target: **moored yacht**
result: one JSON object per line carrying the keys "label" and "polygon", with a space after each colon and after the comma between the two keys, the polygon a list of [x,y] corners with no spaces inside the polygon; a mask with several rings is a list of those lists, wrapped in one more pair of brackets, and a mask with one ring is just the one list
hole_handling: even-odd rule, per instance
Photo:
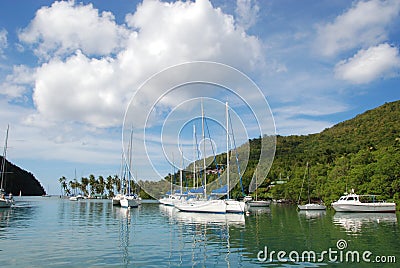
{"label": "moored yacht", "polygon": [[326,210],[326,206],[324,204],[312,203],[307,203],[309,204],[302,205],[298,205],[298,209],[301,210]]}
{"label": "moored yacht", "polygon": [[[204,188],[202,188],[203,192],[203,197],[198,199],[189,199],[175,204],[175,207],[181,211],[186,212],[190,212],[213,213],[226,213],[227,204],[226,204],[225,200],[217,199],[209,199],[207,196],[207,183],[206,160],[206,146],[204,141],[203,145],[203,164]],[[203,104],[201,101],[201,108],[202,118],[201,116],[202,124],[202,134],[203,140],[205,140],[205,124]]]}
{"label": "moored yacht", "polygon": [[14,204],[14,200],[11,194],[10,194],[8,198],[2,193],[0,199],[0,208],[7,208]]}
{"label": "moored yacht", "polygon": [[7,199],[5,191],[3,188],[3,184],[5,184],[6,166],[6,158],[8,139],[9,127],[8,125],[7,129],[5,141],[5,144],[2,158],[1,173],[0,192],[0,208],[7,208],[14,204],[14,200],[11,193]]}
{"label": "moored yacht", "polygon": [[175,207],[181,211],[186,212],[191,212],[212,213],[226,213],[226,210],[227,206],[224,200],[216,199],[218,200],[193,200],[175,204]]}
{"label": "moored yacht", "polygon": [[112,198],[112,202],[113,206],[120,206],[120,201],[123,196],[123,195],[119,193],[117,194]]}
{"label": "moored yacht", "polygon": [[173,194],[168,194],[167,192],[166,196],[165,196],[158,200],[160,204],[167,206],[174,206],[176,203],[181,202],[182,198],[181,200],[182,196],[181,195]]}
{"label": "moored yacht", "polygon": [[124,208],[131,208],[129,207],[137,208],[141,203],[140,198],[136,195],[123,195],[120,200],[120,206]]}
{"label": "moored yacht", "polygon": [[[322,200],[318,203],[311,203],[310,192],[310,179],[309,168],[309,164],[307,161],[306,169],[306,173],[304,176],[302,185],[298,201],[298,209],[301,210],[326,210],[326,206],[323,204]],[[308,203],[303,205],[300,204],[301,193],[306,175],[307,175],[308,181]]]}
{"label": "moored yacht", "polygon": [[247,203],[249,207],[269,207],[271,203],[271,200],[254,200],[247,198],[246,204]]}
{"label": "moored yacht", "polygon": [[396,212],[396,204],[392,202],[376,201],[376,195],[358,195],[354,193],[354,190],[352,190],[352,193],[341,196],[339,200],[334,202],[331,204],[335,211],[342,212]]}

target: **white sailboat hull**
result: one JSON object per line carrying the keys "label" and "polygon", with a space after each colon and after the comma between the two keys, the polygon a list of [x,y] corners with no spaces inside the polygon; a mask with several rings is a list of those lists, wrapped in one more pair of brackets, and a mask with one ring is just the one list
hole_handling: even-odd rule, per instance
{"label": "white sailboat hull", "polygon": [[174,201],[173,199],[165,198],[161,198],[163,199],[159,199],[159,203],[166,206],[174,206]]}
{"label": "white sailboat hull", "polygon": [[210,213],[226,213],[226,210],[227,206],[225,201],[223,200],[195,200],[191,201],[185,202],[175,204],[175,207],[181,211],[188,212]]}
{"label": "white sailboat hull", "polygon": [[317,204],[307,203],[309,204],[302,205],[298,205],[299,210],[326,210],[326,206],[321,204]]}
{"label": "white sailboat hull", "polygon": [[245,212],[245,208],[246,206],[245,202],[241,201],[233,200],[225,200],[226,204],[226,213],[243,213]]}
{"label": "white sailboat hull", "polygon": [[175,206],[175,204],[180,203],[182,201],[180,196],[172,195],[167,196],[169,197],[164,197],[158,200],[159,202],[160,203],[166,206]]}
{"label": "white sailboat hull", "polygon": [[124,197],[120,199],[120,203],[121,207],[127,208],[134,207],[138,207],[141,202],[136,198],[132,196],[124,196]]}
{"label": "white sailboat hull", "polygon": [[123,196],[120,194],[118,194],[112,198],[112,202],[113,206],[120,206],[120,201]]}
{"label": "white sailboat hull", "polygon": [[269,200],[257,200],[259,201],[254,200],[253,201],[249,201],[247,202],[250,207],[269,207],[271,203],[271,201]]}

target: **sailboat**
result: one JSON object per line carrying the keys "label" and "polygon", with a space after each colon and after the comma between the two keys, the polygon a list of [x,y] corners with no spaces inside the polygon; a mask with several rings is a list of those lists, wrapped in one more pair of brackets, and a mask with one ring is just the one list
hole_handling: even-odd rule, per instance
{"label": "sailboat", "polygon": [[[166,195],[160,199],[159,198],[159,203],[160,203],[167,206],[175,206],[175,204],[182,201],[183,199],[187,194],[183,192],[183,154],[181,151],[181,167],[179,172],[180,174],[180,189],[174,192],[173,191],[173,186],[172,173],[170,176],[170,191],[166,193]],[[176,171],[172,172],[175,173],[175,172]]]}
{"label": "sailboat", "polygon": [[[304,177],[298,201],[298,209],[301,210],[326,210],[326,206],[321,202],[320,204],[315,203],[311,203],[310,194],[310,183],[309,168],[309,164],[307,161],[306,168],[306,173]],[[304,205],[300,205],[301,192],[303,187],[304,181],[306,175],[307,173],[308,181],[308,203]]]}
{"label": "sailboat", "polygon": [[226,102],[226,159],[226,163],[227,189],[226,194],[227,192],[227,197],[225,201],[226,203],[226,212],[229,213],[244,213],[245,211],[245,202],[232,199],[230,199],[230,172],[229,167],[230,169],[229,156],[229,111],[228,102]]}
{"label": "sailboat", "polygon": [[175,203],[180,201],[181,199],[181,192],[177,193],[173,193],[173,189],[172,174],[170,176],[170,191],[166,193],[166,195],[160,199],[159,198],[159,203],[160,203],[166,206],[174,206]]}
{"label": "sailboat", "polygon": [[9,126],[8,124],[7,129],[5,143],[3,154],[1,170],[1,179],[0,190],[1,194],[0,199],[0,208],[7,208],[14,204],[14,202],[11,192],[8,198],[7,199],[5,191],[3,188],[4,182],[5,182],[6,166],[6,157],[8,141]]}
{"label": "sailboat", "polygon": [[[119,192],[112,198],[112,205],[115,206],[120,206],[120,201],[123,196],[123,194]],[[124,177],[123,171],[124,173],[124,159],[123,154],[122,152],[121,163],[121,168],[120,172],[121,178],[119,179],[120,183],[120,187],[121,186],[123,175]]]}
{"label": "sailboat", "polygon": [[[51,197],[51,195],[46,192],[44,192],[46,193],[41,196],[43,197]],[[50,188],[48,184],[47,189],[47,191],[50,192]],[[22,194],[22,193],[20,190],[19,196],[23,195]]]}
{"label": "sailboat", "polygon": [[271,202],[271,200],[258,200],[257,188],[257,168],[255,171],[255,182],[256,186],[255,193],[255,200],[252,200],[252,197],[250,196],[247,197],[247,203],[249,206],[250,207],[266,207],[270,206]]}
{"label": "sailboat", "polygon": [[[175,207],[181,211],[188,212],[214,213],[226,213],[227,204],[224,200],[218,199],[207,199],[207,183],[206,160],[206,152],[205,148],[206,144],[204,141],[203,146],[203,164],[204,186],[203,199],[197,199],[193,200],[191,199],[184,201],[175,204]],[[205,127],[203,103],[201,103],[202,117],[202,132],[203,140],[205,140]]]}
{"label": "sailboat", "polygon": [[131,170],[132,164],[132,145],[133,131],[131,131],[131,135],[130,140],[128,152],[129,157],[128,161],[130,166],[126,166],[127,181],[127,185],[124,190],[126,190],[125,191],[124,195],[120,198],[120,203],[121,207],[128,208],[134,207],[134,208],[138,207],[141,202],[141,199],[136,195],[138,194],[132,194],[131,191],[131,174],[132,168]]}

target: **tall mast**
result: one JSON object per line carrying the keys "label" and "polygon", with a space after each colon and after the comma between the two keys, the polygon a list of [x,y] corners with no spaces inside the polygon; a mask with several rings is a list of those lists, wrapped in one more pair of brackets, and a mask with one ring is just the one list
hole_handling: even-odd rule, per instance
{"label": "tall mast", "polygon": [[203,147],[203,164],[204,182],[204,196],[206,199],[207,193],[206,195],[207,191],[206,170],[206,151],[205,134],[205,123],[203,103],[202,99],[201,98],[201,103],[202,121],[202,129]]}
{"label": "tall mast", "polygon": [[196,166],[197,150],[196,132],[196,131],[194,123],[193,126],[193,139],[194,149],[193,166],[193,188],[197,188],[196,177]]}
{"label": "tall mast", "polygon": [[8,142],[9,124],[7,127],[5,142],[3,153],[2,166],[1,181],[0,190],[4,190],[3,187],[3,182],[5,177],[6,167],[6,158]]}
{"label": "tall mast", "polygon": [[130,195],[131,193],[131,181],[132,163],[132,154],[133,132],[133,125],[132,127],[130,137],[129,150],[128,148],[129,154],[129,159],[128,176],[128,194],[126,195]]}
{"label": "tall mast", "polygon": [[182,175],[183,171],[183,153],[181,150],[181,161],[180,176],[180,194],[183,195],[183,185],[182,187],[183,181],[183,173]]}
{"label": "tall mast", "polygon": [[227,183],[227,199],[230,199],[230,177],[229,170],[230,166],[229,161],[229,122],[228,115],[229,117],[228,110],[228,102],[226,102],[226,159],[226,165]]}
{"label": "tall mast", "polygon": [[257,187],[258,189],[257,182],[257,168],[256,166],[255,173],[255,180],[256,190],[255,188],[256,196],[256,202],[258,200],[257,197],[258,199],[257,194]]}
{"label": "tall mast", "polygon": [[307,170],[308,184],[308,201],[309,205],[311,203],[310,196],[310,183],[309,168],[309,164],[307,161]]}
{"label": "tall mast", "polygon": [[171,177],[171,196],[173,193],[173,178],[175,181],[176,176],[175,178],[175,164],[174,155],[172,152],[172,162],[173,160],[172,167],[172,172],[173,176],[172,174],[173,177]]}

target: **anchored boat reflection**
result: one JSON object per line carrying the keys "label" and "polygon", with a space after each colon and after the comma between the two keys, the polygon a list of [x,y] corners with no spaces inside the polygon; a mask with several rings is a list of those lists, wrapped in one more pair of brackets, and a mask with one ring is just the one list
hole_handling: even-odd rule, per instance
{"label": "anchored boat reflection", "polygon": [[344,213],[336,212],[333,218],[333,224],[340,226],[350,233],[360,233],[364,227],[372,225],[387,224],[397,224],[397,217],[395,213]]}

